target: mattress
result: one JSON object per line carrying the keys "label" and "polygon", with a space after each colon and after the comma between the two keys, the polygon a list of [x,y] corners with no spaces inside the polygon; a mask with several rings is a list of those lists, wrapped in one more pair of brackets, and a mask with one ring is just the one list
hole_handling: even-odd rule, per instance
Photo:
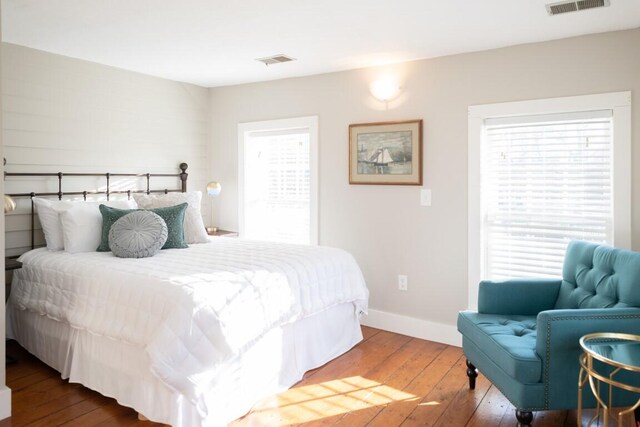
{"label": "mattress", "polygon": [[[175,425],[222,425],[249,409],[251,402],[264,393],[289,386],[299,379],[304,371],[324,363],[354,345],[361,337],[357,325],[357,314],[366,311],[368,294],[361,272],[350,254],[337,249],[245,241],[238,239],[214,239],[210,243],[194,245],[187,249],[164,250],[154,257],[140,260],[115,258],[109,253],[70,254],[37,249],[22,256],[23,267],[14,277],[8,313],[14,323],[15,335],[26,347],[55,368],[72,378],[74,353],[85,353],[81,359],[90,364],[94,351],[80,351],[81,346],[115,348],[135,353],[154,390],[161,390],[173,404],[168,412],[131,405],[150,419]],[[323,322],[329,326],[324,340],[340,343],[333,348],[331,344],[319,345],[318,354],[309,354],[299,363],[283,364],[284,359],[296,360],[294,355],[314,346],[295,334],[308,327],[322,336]],[[38,334],[51,335],[68,342],[48,356],[33,337]],[[340,328],[325,315],[333,310],[339,313],[345,325],[342,338]],[[98,390],[121,400],[117,393],[106,393],[101,385]],[[259,373],[259,368],[266,368],[267,373]],[[251,397],[247,399],[239,397],[244,393]],[[37,325],[48,325],[39,331]]]}

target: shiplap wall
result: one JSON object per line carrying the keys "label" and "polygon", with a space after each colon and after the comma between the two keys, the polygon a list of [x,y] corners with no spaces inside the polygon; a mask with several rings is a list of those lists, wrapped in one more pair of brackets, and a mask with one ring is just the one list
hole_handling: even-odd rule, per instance
{"label": "shiplap wall", "polygon": [[[188,162],[188,190],[203,190],[210,175],[209,114],[208,89],[197,86],[158,78],[10,44],[2,43],[2,102],[4,155],[7,159],[6,172],[52,172],[177,173],[179,162]],[[8,255],[23,251],[30,243],[30,201],[19,200],[18,210],[6,216],[5,245]],[[57,191],[57,179],[6,178],[5,193]],[[67,178],[63,191],[103,190],[107,180],[100,178]],[[143,190],[145,180],[111,180],[111,188],[129,188],[132,184]],[[159,179],[156,188],[179,187],[179,181]],[[206,198],[203,202],[203,214],[207,223],[211,203]],[[42,243],[42,233],[36,233],[37,243]]]}

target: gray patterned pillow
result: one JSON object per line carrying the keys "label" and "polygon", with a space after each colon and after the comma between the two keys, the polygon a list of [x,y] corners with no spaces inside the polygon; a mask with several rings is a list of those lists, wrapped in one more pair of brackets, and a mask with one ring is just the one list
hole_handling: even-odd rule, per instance
{"label": "gray patterned pillow", "polygon": [[113,223],[109,232],[109,245],[114,255],[118,257],[127,258],[139,258],[150,257],[156,254],[166,242],[168,235],[168,229],[164,220],[158,215],[150,211],[134,211],[123,216]]}

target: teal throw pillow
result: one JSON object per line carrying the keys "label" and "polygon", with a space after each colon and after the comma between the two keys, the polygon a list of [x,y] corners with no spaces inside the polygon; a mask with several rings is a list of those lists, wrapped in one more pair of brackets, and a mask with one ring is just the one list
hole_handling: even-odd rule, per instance
{"label": "teal throw pillow", "polygon": [[[184,231],[184,218],[188,203],[183,203],[175,206],[150,209],[148,210],[160,216],[165,222],[168,230],[167,239],[162,249],[181,248],[187,248],[188,246],[185,240]],[[99,246],[96,250],[99,252],[107,252],[111,251],[109,244],[109,232],[116,221],[125,215],[131,212],[145,210],[143,209],[122,209],[112,208],[101,204],[99,208],[102,215],[102,231],[101,242]]]}

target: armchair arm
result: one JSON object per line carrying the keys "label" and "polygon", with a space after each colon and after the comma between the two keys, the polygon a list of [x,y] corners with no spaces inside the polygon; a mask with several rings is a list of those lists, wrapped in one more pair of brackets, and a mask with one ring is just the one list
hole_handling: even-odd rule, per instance
{"label": "armchair arm", "polygon": [[537,352],[544,359],[551,351],[556,352],[563,349],[579,349],[578,341],[585,334],[599,332],[616,332],[640,335],[640,308],[631,307],[625,308],[581,309],[571,309],[551,310],[540,312],[537,317]]}
{"label": "armchair arm", "polygon": [[561,283],[561,279],[511,279],[503,281],[481,281],[479,285],[478,304],[478,313],[501,314],[535,315],[544,310],[549,310],[553,308],[558,296]]}
{"label": "armchair arm", "polygon": [[558,409],[575,408],[576,402],[575,386],[580,368],[578,359],[582,351],[579,345],[579,339],[585,334],[599,332],[614,332],[640,334],[640,308],[575,309],[550,310],[539,313],[537,317],[537,337],[536,350],[543,363],[543,374],[542,381],[545,385],[545,404],[548,409]]}

